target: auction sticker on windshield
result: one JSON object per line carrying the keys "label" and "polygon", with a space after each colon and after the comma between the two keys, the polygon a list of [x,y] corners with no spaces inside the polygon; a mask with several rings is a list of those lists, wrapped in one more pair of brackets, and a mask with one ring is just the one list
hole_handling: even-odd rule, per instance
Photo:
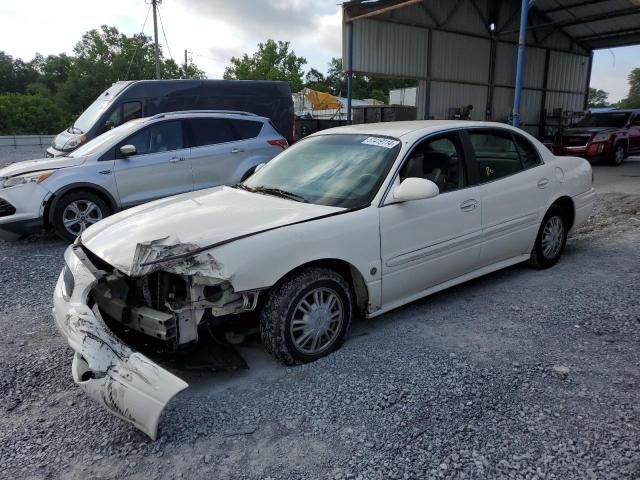
{"label": "auction sticker on windshield", "polygon": [[388,138],[378,137],[369,137],[362,141],[362,144],[382,147],[390,149],[396,147],[400,142],[397,140]]}

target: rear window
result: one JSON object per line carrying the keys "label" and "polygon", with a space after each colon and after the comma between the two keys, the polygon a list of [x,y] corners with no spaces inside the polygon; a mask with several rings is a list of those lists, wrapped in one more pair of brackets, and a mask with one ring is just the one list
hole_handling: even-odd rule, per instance
{"label": "rear window", "polygon": [[191,119],[188,121],[190,134],[190,146],[195,147],[225,143],[249,139],[258,136],[262,128],[262,123],[254,121],[218,118],[204,118],[202,119]]}

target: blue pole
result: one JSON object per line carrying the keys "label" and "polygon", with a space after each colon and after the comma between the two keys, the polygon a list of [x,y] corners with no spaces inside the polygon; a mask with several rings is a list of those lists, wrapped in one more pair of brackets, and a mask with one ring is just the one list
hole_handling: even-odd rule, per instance
{"label": "blue pole", "polygon": [[347,50],[347,56],[348,54],[347,63],[347,120],[350,125],[352,122],[352,103],[353,87],[352,83],[353,75],[352,71],[353,65],[353,22],[347,23],[348,32],[347,43],[348,41]]}
{"label": "blue pole", "polygon": [[524,65],[527,31],[527,21],[529,4],[534,2],[533,1],[527,0],[522,0],[518,50],[515,87],[513,111],[512,114],[512,125],[515,127],[519,127],[520,123],[520,109],[523,78],[523,69]]}

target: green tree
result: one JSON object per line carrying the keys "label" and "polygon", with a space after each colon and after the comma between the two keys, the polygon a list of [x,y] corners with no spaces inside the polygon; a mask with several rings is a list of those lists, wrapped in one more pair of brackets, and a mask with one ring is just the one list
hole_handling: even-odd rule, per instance
{"label": "green tree", "polygon": [[632,70],[628,77],[629,87],[629,93],[627,97],[619,102],[618,106],[622,108],[640,108],[640,68],[636,68]]}
{"label": "green tree", "polygon": [[224,79],[253,80],[279,80],[288,82],[292,91],[297,92],[303,88],[303,72],[302,67],[307,63],[305,58],[296,56],[294,51],[290,51],[290,42],[276,41],[269,39],[265,43],[258,43],[258,50],[251,56],[245,54],[241,57],[232,57],[230,61],[232,65],[226,68],[224,74]]}
{"label": "green tree", "polygon": [[588,99],[588,107],[596,108],[601,107],[605,107],[609,106],[608,100],[609,93],[601,89],[589,88]]}
{"label": "green tree", "polygon": [[5,93],[0,95],[0,135],[39,134],[52,134],[60,132],[66,126],[63,113],[55,101],[46,95],[40,94]]}
{"label": "green tree", "polygon": [[[417,81],[412,79],[385,78],[379,77],[372,77],[362,74],[354,73],[352,79],[353,97],[359,99],[372,98],[387,103],[390,89],[412,87],[417,85]],[[347,96],[347,77],[344,71],[342,59],[333,57],[329,64],[326,80],[330,92],[335,95],[343,97]]]}
{"label": "green tree", "polygon": [[321,72],[314,68],[311,68],[309,72],[305,76],[305,80],[304,87],[309,88],[316,91],[325,92],[329,92],[329,87],[327,81],[325,77]]}

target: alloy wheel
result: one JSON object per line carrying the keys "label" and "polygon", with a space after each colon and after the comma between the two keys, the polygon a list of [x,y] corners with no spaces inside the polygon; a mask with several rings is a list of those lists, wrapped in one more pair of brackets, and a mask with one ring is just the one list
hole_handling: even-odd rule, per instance
{"label": "alloy wheel", "polygon": [[97,205],[91,201],[87,200],[77,200],[68,204],[65,208],[63,212],[62,218],[65,229],[72,235],[77,236],[83,233],[85,229],[103,219],[103,213]]}

